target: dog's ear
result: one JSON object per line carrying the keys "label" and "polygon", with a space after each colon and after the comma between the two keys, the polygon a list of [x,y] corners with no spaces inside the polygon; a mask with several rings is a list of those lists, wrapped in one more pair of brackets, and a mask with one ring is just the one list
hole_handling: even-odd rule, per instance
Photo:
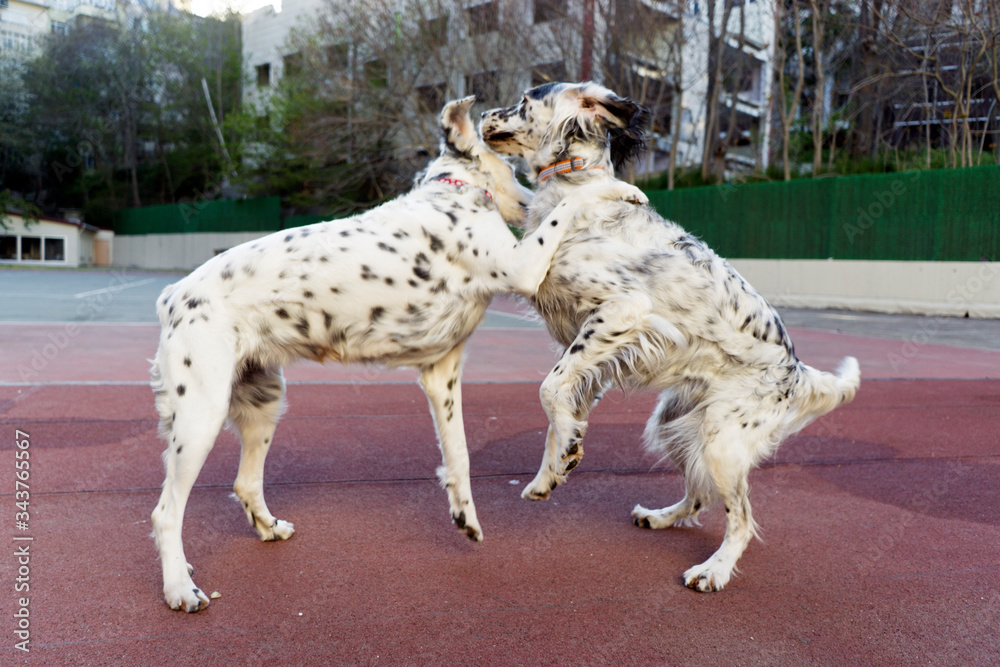
{"label": "dog's ear", "polygon": [[478,141],[478,135],[469,113],[475,99],[475,95],[449,102],[442,111],[440,120],[443,141],[442,154],[448,153],[457,157],[472,158],[472,152]]}
{"label": "dog's ear", "polygon": [[615,167],[620,168],[646,149],[645,132],[650,116],[649,109],[626,98],[622,98],[604,89],[592,90],[584,89],[579,98],[580,111],[594,120],[602,121],[608,130],[611,156]]}
{"label": "dog's ear", "polygon": [[650,118],[650,112],[648,108],[630,101],[617,98],[628,103],[629,109],[624,127],[610,127],[610,150],[613,164],[617,170],[631,161],[646,150],[645,132]]}

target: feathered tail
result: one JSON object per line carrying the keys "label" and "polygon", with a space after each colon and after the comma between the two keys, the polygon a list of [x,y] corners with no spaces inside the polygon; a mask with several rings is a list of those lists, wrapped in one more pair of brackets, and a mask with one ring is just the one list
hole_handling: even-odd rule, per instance
{"label": "feathered tail", "polygon": [[824,372],[800,363],[800,379],[792,402],[793,410],[789,412],[790,432],[798,431],[817,418],[826,414],[842,404],[852,401],[860,384],[860,369],[857,359],[853,357],[844,357],[835,374]]}

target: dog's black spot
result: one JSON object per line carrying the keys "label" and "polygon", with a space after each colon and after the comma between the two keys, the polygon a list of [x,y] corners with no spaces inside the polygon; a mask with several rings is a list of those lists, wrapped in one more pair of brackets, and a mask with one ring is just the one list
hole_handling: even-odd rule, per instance
{"label": "dog's black spot", "polygon": [[304,337],[308,337],[309,333],[309,324],[307,320],[302,316],[295,325],[296,330]]}
{"label": "dog's black spot", "polygon": [[299,276],[301,281],[306,281],[309,279],[309,275],[307,274],[303,274]]}
{"label": "dog's black spot", "polygon": [[446,279],[442,278],[432,287],[430,291],[436,294],[444,292],[448,292],[448,288]]}
{"label": "dog's black spot", "polygon": [[328,256],[324,255],[322,255],[319,257],[319,261],[322,263],[327,263],[329,260]]}
{"label": "dog's black spot", "polygon": [[221,279],[228,280],[232,278],[234,274],[233,273],[231,265],[227,265],[221,273]]}
{"label": "dog's black spot", "polygon": [[581,351],[585,348],[585,344],[579,343],[570,348],[570,353],[573,354]]}
{"label": "dog's black spot", "polygon": [[458,515],[453,518],[458,528],[464,529],[466,525],[466,519],[464,511],[461,511]]}
{"label": "dog's black spot", "polygon": [[350,236],[350,231],[348,230],[344,230],[340,232],[340,236],[345,238]]}
{"label": "dog's black spot", "polygon": [[377,322],[385,313],[385,308],[380,306],[376,306],[371,309],[370,314],[370,321],[373,323]]}
{"label": "dog's black spot", "polygon": [[294,237],[294,235],[293,234],[289,234],[284,237],[284,242],[287,243],[291,241]]}
{"label": "dog's black spot", "polygon": [[185,385],[181,384],[179,384],[176,389],[178,396],[184,396],[186,389]]}
{"label": "dog's black spot", "polygon": [[579,451],[579,443],[576,441],[571,441],[569,446],[566,451],[566,456],[571,456],[577,454]]}
{"label": "dog's black spot", "polygon": [[284,308],[280,308],[275,311],[276,316],[282,319],[289,319],[290,315]]}
{"label": "dog's black spot", "polygon": [[324,319],[324,324],[327,329],[331,326],[333,320],[333,316],[329,313],[324,310],[322,312]]}
{"label": "dog's black spot", "polygon": [[445,215],[449,218],[451,225],[453,225],[457,223],[458,219],[456,215],[451,211],[445,211]]}
{"label": "dog's black spot", "polygon": [[436,253],[441,251],[444,247],[443,241],[437,236],[433,234],[427,233],[425,229],[425,235],[427,236],[429,243],[429,247],[431,251]]}
{"label": "dog's black spot", "polygon": [[591,329],[584,333],[584,340],[589,340],[590,337],[595,333],[595,329]]}
{"label": "dog's black spot", "polygon": [[474,256],[478,257],[479,254],[479,250],[476,248],[474,248],[473,251],[472,250]]}
{"label": "dog's black spot", "polygon": [[329,289],[331,293],[338,294],[340,293],[340,291],[338,287],[332,286]]}
{"label": "dog's black spot", "polygon": [[176,454],[178,454],[178,455],[182,452],[183,446],[181,445],[176,448]]}
{"label": "dog's black spot", "polygon": [[415,288],[418,287],[418,283],[414,280],[412,279],[408,279],[407,281],[410,286]]}
{"label": "dog's black spot", "polygon": [[431,276],[430,271],[425,268],[421,266],[415,266],[413,269],[413,273],[419,278],[426,281],[430,280]]}
{"label": "dog's black spot", "polygon": [[694,511],[700,511],[700,510],[702,506],[700,502],[697,502],[694,506]]}
{"label": "dog's black spot", "polygon": [[303,293],[303,297],[307,299],[309,299],[314,298],[314,294],[312,291],[306,290]]}
{"label": "dog's black spot", "polygon": [[200,299],[196,298],[191,298],[185,303],[189,309],[194,309],[201,305],[204,302]]}
{"label": "dog's black spot", "polygon": [[394,279],[390,277],[383,278],[386,285],[390,286],[394,285]]}
{"label": "dog's black spot", "polygon": [[364,280],[374,280],[378,278],[377,274],[374,273],[368,265],[361,265],[361,275],[360,277]]}
{"label": "dog's black spot", "polygon": [[539,245],[544,245],[544,239],[541,237],[538,238]]}
{"label": "dog's black spot", "polygon": [[397,251],[395,248],[383,242],[379,242],[378,245],[379,249],[391,253],[396,253]]}
{"label": "dog's black spot", "polygon": [[565,471],[567,473],[573,470],[579,463],[581,459],[573,459],[568,462],[566,466]]}
{"label": "dog's black spot", "polygon": [[184,365],[188,367],[190,367],[192,363],[190,357],[185,357],[183,360]]}

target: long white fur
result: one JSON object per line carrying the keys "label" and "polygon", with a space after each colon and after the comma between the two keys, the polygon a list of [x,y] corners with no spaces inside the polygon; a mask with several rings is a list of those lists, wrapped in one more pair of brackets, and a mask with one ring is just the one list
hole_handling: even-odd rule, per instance
{"label": "long white fur", "polygon": [[483,539],[471,493],[468,456],[462,418],[460,383],[463,345],[481,321],[492,295],[505,290],[531,295],[544,278],[552,257],[577,210],[606,197],[646,201],[640,190],[614,182],[555,208],[544,224],[517,242],[505,222],[521,223],[530,194],[516,182],[512,168],[483,145],[469,117],[472,97],[446,105],[442,114],[443,150],[410,193],[360,216],[279,232],[225,251],[163,291],[156,304],[162,330],[151,376],[163,435],[168,444],[164,457],[167,478],[151,519],[163,569],[164,597],[169,607],[192,612],[205,608],[210,600],[192,580],[181,537],[183,515],[191,489],[220,429],[229,420],[242,437],[242,455],[233,491],[261,540],[286,540],[295,532],[293,524],[273,517],[263,497],[263,464],[284,405],[283,365],[299,358],[416,366],[431,409],[444,459],[438,474],[447,493],[454,523],[474,541]]}
{"label": "long white fur", "polygon": [[[854,396],[861,377],[856,359],[845,358],[835,376],[801,364],[777,312],[724,260],[678,225],[660,218],[651,207],[608,200],[581,213],[554,258],[551,270],[532,301],[566,351],[542,385],[540,395],[550,423],[542,465],[522,495],[529,499],[544,499],[581,460],[588,413],[611,383],[661,389],[660,401],[645,429],[646,446],[656,454],[672,460],[685,475],[686,495],[678,504],[654,511],[637,505],[633,511],[635,525],[651,528],[691,525],[714,498],[721,498],[728,516],[724,544],[705,562],[684,572],[684,584],[699,591],[718,591],[727,584],[744,549],[757,530],[748,498],[750,470],[776,449],[783,439]],[[485,113],[480,128],[486,143],[499,153],[524,157],[535,179],[546,166],[571,158],[584,158],[584,169],[552,176],[538,186],[526,229],[535,229],[558,202],[582,196],[596,186],[616,181],[613,166],[642,144],[643,108],[599,85],[584,84],[548,84],[528,91],[518,105]]]}

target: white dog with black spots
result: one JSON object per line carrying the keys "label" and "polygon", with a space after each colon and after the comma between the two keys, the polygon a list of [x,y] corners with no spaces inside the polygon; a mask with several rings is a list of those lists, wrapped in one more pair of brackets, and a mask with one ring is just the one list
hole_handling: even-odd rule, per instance
{"label": "white dog with black spots", "polygon": [[[637,506],[632,513],[635,524],[649,529],[691,524],[715,497],[722,500],[728,518],[723,544],[707,561],[684,572],[684,584],[702,592],[721,590],[728,582],[742,553],[757,530],[748,498],[748,472],[776,449],[785,437],[855,396],[860,376],[857,360],[845,357],[836,376],[801,363],[777,312],[725,260],[679,226],[660,217],[651,207],[620,201],[604,201],[581,212],[555,256],[549,274],[531,300],[566,351],[541,387],[541,399],[550,421],[542,466],[522,495],[529,499],[544,499],[581,460],[588,413],[611,384],[662,389],[660,401],[645,430],[646,445],[658,455],[670,458],[685,475],[686,495],[679,503],[656,511]],[[642,149],[648,110],[594,83],[553,83],[529,89],[517,105],[484,113],[480,131],[489,146],[500,153],[524,158],[538,186],[525,230],[544,229],[543,219],[565,203],[616,180],[614,171]]]}
{"label": "white dog with black spots", "polygon": [[263,465],[284,405],[283,365],[298,359],[415,366],[429,401],[444,461],[438,473],[447,495],[454,524],[476,542],[483,538],[472,497],[461,405],[461,368],[464,343],[482,320],[492,296],[505,290],[531,296],[546,275],[553,255],[578,210],[606,198],[646,201],[639,189],[613,181],[555,208],[544,223],[518,242],[506,222],[522,223],[531,193],[517,183],[512,168],[483,144],[468,115],[473,97],[448,104],[442,112],[443,149],[409,193],[362,215],[279,232],[225,251],[163,291],[156,304],[162,330],[151,374],[162,434],[168,443],[164,456],[167,477],[151,519],[162,565],[166,604],[192,613],[209,605],[209,599],[193,581],[182,543],[182,521],[189,494],[222,426],[228,421],[236,428],[243,446],[234,491],[261,540],[285,540],[293,535],[294,525],[271,515],[263,496]]}

